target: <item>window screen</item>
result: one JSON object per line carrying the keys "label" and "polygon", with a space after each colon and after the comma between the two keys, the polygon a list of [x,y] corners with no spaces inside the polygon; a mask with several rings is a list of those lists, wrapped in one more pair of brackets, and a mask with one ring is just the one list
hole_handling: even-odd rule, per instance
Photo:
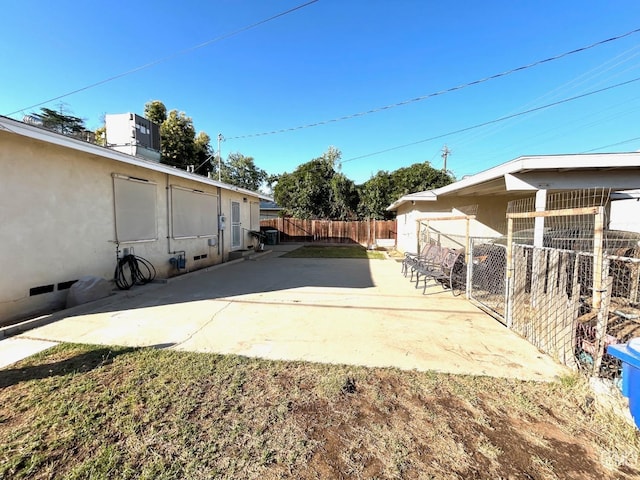
{"label": "window screen", "polygon": [[187,238],[213,236],[217,233],[217,227],[218,199],[216,195],[176,186],[171,186],[171,204],[172,234],[173,238]]}
{"label": "window screen", "polygon": [[152,241],[157,240],[156,190],[156,183],[145,180],[113,173],[115,222],[116,226],[116,241],[121,242]]}

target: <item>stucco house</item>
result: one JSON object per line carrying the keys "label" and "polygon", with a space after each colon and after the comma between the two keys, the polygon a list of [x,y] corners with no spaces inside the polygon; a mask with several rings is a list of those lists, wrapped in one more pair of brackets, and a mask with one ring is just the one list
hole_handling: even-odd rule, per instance
{"label": "stucco house", "polygon": [[112,279],[118,259],[127,251],[148,260],[162,279],[225,262],[233,252],[250,248],[257,241],[249,232],[259,230],[260,200],[272,200],[262,194],[242,189],[156,162],[64,136],[54,132],[0,116],[0,243],[2,247],[2,275],[0,279],[0,324],[58,308],[63,305],[69,288],[77,278],[88,275]]}
{"label": "stucco house", "polygon": [[[610,200],[628,200],[624,210],[609,206],[608,219],[612,229],[624,225],[626,230],[633,230],[630,218],[640,219],[640,202],[636,201],[638,193],[629,191],[640,188],[640,152],[626,153],[576,154],[567,155],[524,156],[437,189],[404,195],[386,209],[397,212],[398,249],[402,251],[418,251],[418,224],[421,219],[448,216],[464,216],[472,205],[474,217],[469,223],[469,234],[474,237],[494,237],[506,234],[506,213],[508,203],[513,200],[534,197],[536,210],[545,210],[548,194],[594,188],[612,189]],[[467,227],[467,221],[460,219],[447,222],[447,232],[463,236]],[[433,221],[429,223],[436,228],[438,221]],[[636,226],[640,224],[640,220],[633,220]]]}

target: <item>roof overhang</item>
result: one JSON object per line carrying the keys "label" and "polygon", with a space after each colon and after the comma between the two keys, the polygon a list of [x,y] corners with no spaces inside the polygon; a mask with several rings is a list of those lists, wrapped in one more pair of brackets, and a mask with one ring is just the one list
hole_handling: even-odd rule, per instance
{"label": "roof overhang", "polygon": [[273,198],[261,193],[238,187],[201,176],[193,173],[187,172],[176,167],[150,161],[140,157],[136,157],[94,144],[71,138],[55,132],[8,118],[0,115],[0,131],[5,131],[17,135],[95,156],[154,171],[212,186],[244,194],[273,202]]}
{"label": "roof overhang", "polygon": [[[640,151],[629,153],[611,153],[533,156],[521,157],[440,188],[430,191],[432,198],[416,199],[416,201],[434,201],[443,196],[484,196],[531,192],[542,190],[559,191],[601,187],[616,190],[627,190],[637,188],[640,184]],[[413,194],[404,196],[387,208],[391,212],[400,206],[410,200]]]}
{"label": "roof overhang", "polygon": [[436,201],[437,197],[432,189],[428,191],[418,192],[409,194],[402,197],[385,209],[388,211],[392,211],[397,210],[398,207],[406,203],[412,202],[413,205],[417,202],[432,201]]}

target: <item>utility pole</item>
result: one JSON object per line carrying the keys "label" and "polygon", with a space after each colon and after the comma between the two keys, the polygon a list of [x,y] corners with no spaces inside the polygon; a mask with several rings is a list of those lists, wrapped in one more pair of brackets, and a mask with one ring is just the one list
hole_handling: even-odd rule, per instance
{"label": "utility pole", "polygon": [[442,155],[441,155],[444,161],[443,164],[443,169],[441,169],[445,172],[447,172],[447,160],[448,156],[452,153],[449,149],[446,144],[445,144],[442,150]]}
{"label": "utility pole", "polygon": [[218,180],[220,183],[221,179],[221,164],[220,145],[223,140],[224,142],[224,137],[220,132],[217,137],[217,146],[218,166]]}

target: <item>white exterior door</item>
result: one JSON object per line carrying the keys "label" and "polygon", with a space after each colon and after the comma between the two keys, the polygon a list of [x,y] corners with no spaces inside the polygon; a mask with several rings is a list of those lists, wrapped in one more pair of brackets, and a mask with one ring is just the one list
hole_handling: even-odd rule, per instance
{"label": "white exterior door", "polygon": [[241,232],[240,209],[240,203],[232,201],[231,206],[231,249],[237,249],[241,247]]}

